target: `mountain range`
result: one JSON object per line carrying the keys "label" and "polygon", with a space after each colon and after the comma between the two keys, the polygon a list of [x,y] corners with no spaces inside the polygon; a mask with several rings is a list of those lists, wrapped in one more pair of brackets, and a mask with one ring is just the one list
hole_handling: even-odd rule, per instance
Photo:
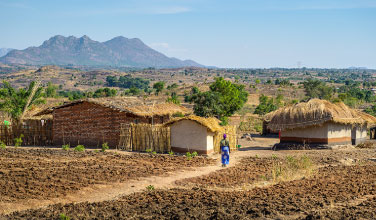
{"label": "mountain range", "polygon": [[120,36],[104,42],[99,42],[91,39],[85,35],[79,38],[72,36],[66,37],[57,35],[45,41],[38,47],[29,47],[23,50],[11,50],[4,56],[0,58],[0,63],[11,64],[49,65],[73,65],[96,66],[113,66],[136,67],[146,67],[167,68],[192,66],[197,67],[202,67],[204,66],[191,60],[181,60],[169,57],[151,48],[145,44],[138,38],[134,38],[130,39],[125,37]]}
{"label": "mountain range", "polygon": [[5,55],[10,51],[14,49],[8,48],[0,48],[0,57],[4,56]]}

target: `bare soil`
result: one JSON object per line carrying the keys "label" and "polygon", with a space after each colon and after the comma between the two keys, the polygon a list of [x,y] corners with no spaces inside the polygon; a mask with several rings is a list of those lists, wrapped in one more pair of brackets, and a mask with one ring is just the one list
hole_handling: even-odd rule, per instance
{"label": "bare soil", "polygon": [[[257,188],[247,191],[233,191],[235,192],[208,190],[199,188],[185,189],[158,190],[133,194],[114,201],[110,201],[95,203],[59,204],[40,209],[13,213],[5,218],[18,219],[57,219],[59,215],[63,213],[75,219],[85,219],[89,218],[104,219],[132,218],[137,219],[244,219],[252,218],[261,219],[269,218],[292,219],[318,219],[327,218],[334,219],[355,218],[359,217],[372,219],[376,214],[376,205],[375,201],[376,191],[376,164],[360,166],[331,166],[320,168],[318,174],[310,178],[281,183],[268,187]],[[340,209],[331,210],[345,203],[349,204],[358,200],[364,200],[360,204],[353,206],[344,206]]]}
{"label": "bare soil", "polygon": [[[341,148],[336,150],[288,150],[272,151],[267,147],[276,140],[258,138],[254,141],[243,145],[242,151],[231,152],[230,167],[224,168],[220,167],[218,154],[210,158],[198,157],[188,160],[184,157],[178,156],[126,153],[79,152],[45,149],[8,149],[0,152],[0,208],[4,204],[19,206],[22,202],[50,198],[50,202],[10,209],[0,212],[0,219],[59,219],[59,214],[65,214],[73,219],[254,219],[373,219],[376,214],[376,162],[369,160],[376,157],[376,151],[372,149]],[[287,156],[307,155],[315,165],[315,171],[310,175],[280,182],[272,182],[262,185],[255,184],[270,172],[272,160],[280,160]],[[72,200],[54,200],[71,194]],[[155,189],[151,191],[145,188],[149,185],[153,185]],[[97,188],[85,191],[92,186],[98,186]],[[254,187],[243,187],[247,185]]]}
{"label": "bare soil", "polygon": [[[138,154],[139,153],[129,155],[88,151],[84,152],[64,151],[60,149],[21,149],[8,148],[5,150],[0,150],[0,204],[23,202],[24,203],[29,200],[45,200],[51,198],[56,198],[65,196],[69,193],[71,194],[84,188],[93,185],[102,184],[100,185],[126,182],[132,180],[136,180],[140,178],[152,176],[166,175],[170,172],[193,167],[198,167],[213,164],[214,160],[209,158],[201,157],[195,157],[188,161],[185,157],[164,155]],[[0,214],[4,207],[0,208]]]}

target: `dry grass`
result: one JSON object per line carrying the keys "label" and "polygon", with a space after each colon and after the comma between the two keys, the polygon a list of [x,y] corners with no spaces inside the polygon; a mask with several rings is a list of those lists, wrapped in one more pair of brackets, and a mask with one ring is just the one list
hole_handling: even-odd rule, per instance
{"label": "dry grass", "polygon": [[357,145],[356,144],[356,148],[365,149],[365,148],[367,149],[371,149],[376,148],[375,143],[371,142],[363,142],[365,143],[361,143]]}
{"label": "dry grass", "polygon": [[274,155],[272,155],[273,160],[271,173],[261,178],[267,181],[271,181],[275,183],[285,181],[290,181],[295,179],[304,177],[308,177],[312,175],[315,169],[315,167],[311,159],[306,155],[298,157],[294,156],[288,156],[283,159],[281,159]]}

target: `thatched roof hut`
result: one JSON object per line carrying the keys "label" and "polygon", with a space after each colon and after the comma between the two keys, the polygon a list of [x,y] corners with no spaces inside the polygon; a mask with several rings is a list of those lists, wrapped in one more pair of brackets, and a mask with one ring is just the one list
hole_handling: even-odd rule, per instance
{"label": "thatched roof hut", "polygon": [[328,101],[324,100],[316,99],[312,99],[307,102],[303,102],[282,108],[270,113],[265,116],[265,120],[269,121],[268,127],[274,130],[281,130],[298,128],[302,128],[315,125],[320,125],[330,121],[342,124],[348,124],[355,125],[353,124],[366,125],[370,126],[376,123],[376,118],[368,114],[350,108],[342,102],[336,103],[332,103]]}
{"label": "thatched roof hut", "polygon": [[267,115],[266,120],[268,120],[268,128],[273,130],[280,131],[280,143],[287,143],[320,144],[356,144],[365,140],[367,136],[367,128],[375,124],[376,124],[376,118],[363,112],[356,110],[350,108],[343,103],[332,103],[325,100],[313,99],[305,102],[282,108]]}
{"label": "thatched roof hut", "polygon": [[170,127],[171,135],[171,147],[172,151],[181,153],[197,151],[200,154],[208,154],[213,153],[215,149],[214,145],[216,144],[216,137],[220,134],[225,131],[223,127],[219,125],[219,120],[215,118],[205,118],[193,115],[173,119],[163,125]]}
{"label": "thatched roof hut", "polygon": [[142,104],[141,100],[136,98],[121,97],[115,98],[105,98],[78,100],[62,104],[58,106],[47,108],[35,115],[37,116],[48,115],[52,115],[53,125],[53,141],[55,145],[59,145],[68,143],[73,144],[83,144],[86,146],[99,146],[106,141],[109,146],[113,147],[119,144],[121,127],[132,123],[161,124],[170,120],[175,113],[188,114],[191,112],[184,107],[169,103],[153,104]]}

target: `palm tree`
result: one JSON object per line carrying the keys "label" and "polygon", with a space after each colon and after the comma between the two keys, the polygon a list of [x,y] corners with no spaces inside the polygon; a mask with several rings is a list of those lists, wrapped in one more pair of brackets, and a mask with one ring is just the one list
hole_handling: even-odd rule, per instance
{"label": "palm tree", "polygon": [[9,82],[3,81],[2,89],[0,87],[0,99],[3,99],[0,102],[0,109],[10,114],[13,120],[19,121],[22,120],[23,115],[27,108],[34,104],[40,104],[46,102],[42,98],[42,94],[43,88],[39,86],[35,81],[31,82],[27,88],[16,89],[11,86]]}

